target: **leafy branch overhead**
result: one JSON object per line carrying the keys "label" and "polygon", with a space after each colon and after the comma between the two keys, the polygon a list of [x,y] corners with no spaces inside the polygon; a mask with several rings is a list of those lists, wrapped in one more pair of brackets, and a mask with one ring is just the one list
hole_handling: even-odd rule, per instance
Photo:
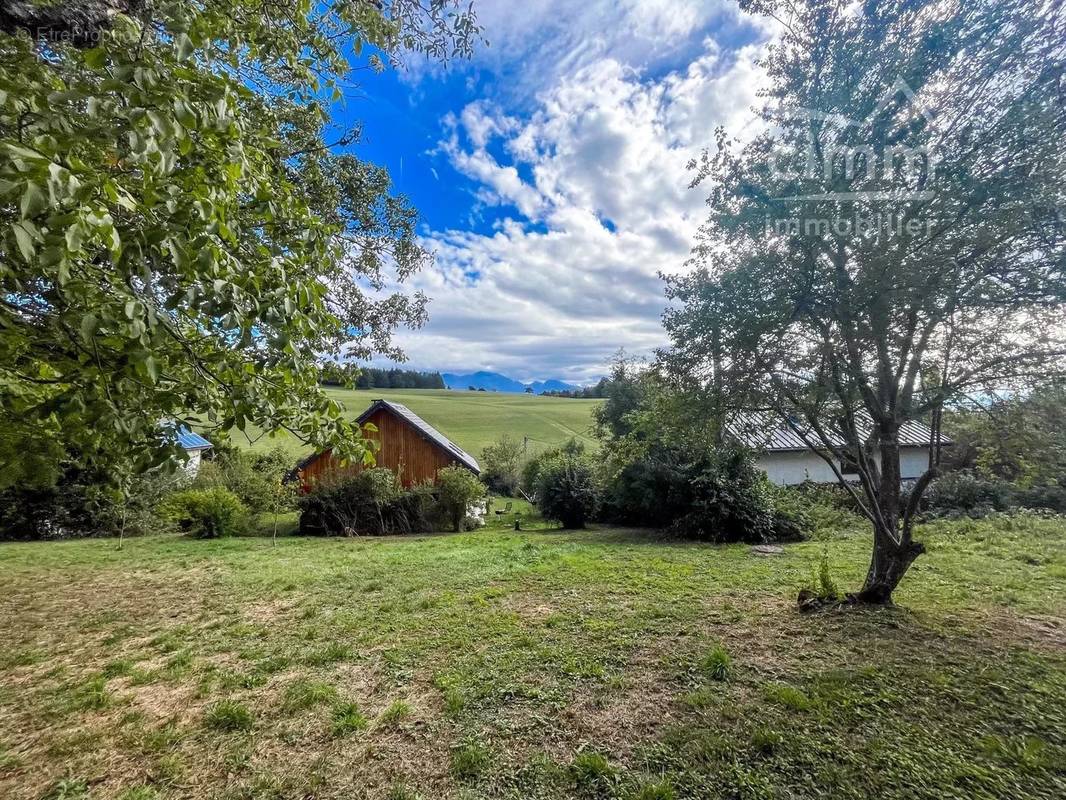
{"label": "leafy branch overhead", "polygon": [[288,429],[307,441],[360,456],[359,434],[319,388],[316,361],[324,356],[401,356],[389,337],[397,325],[421,326],[426,317],[426,298],[391,289],[429,259],[415,237],[416,212],[404,198],[393,194],[388,174],[344,148],[358,143],[359,130],[332,130],[329,106],[342,97],[356,68],[380,69],[410,50],[438,59],[466,55],[479,34],[472,13],[448,2],[334,3],[209,1],[205,3],[46,3],[50,19],[35,18],[41,4],[7,4],[0,20],[0,416],[5,431],[0,460],[19,464],[20,440],[48,431],[81,460],[105,459],[143,469],[167,457],[161,419],[178,419],[218,428]]}

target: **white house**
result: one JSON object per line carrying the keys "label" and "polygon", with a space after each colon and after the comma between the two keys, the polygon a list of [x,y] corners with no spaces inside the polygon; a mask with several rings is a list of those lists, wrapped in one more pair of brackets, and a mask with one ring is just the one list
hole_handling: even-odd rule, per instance
{"label": "white house", "polygon": [[[777,416],[764,412],[750,412],[736,415],[727,426],[728,433],[745,446],[758,451],[757,464],[767,475],[772,482],[779,485],[797,485],[805,482],[826,483],[838,482],[835,473],[821,456],[811,450],[793,427],[778,420]],[[919,422],[911,421],[904,424],[900,431],[901,456],[900,461],[901,476],[904,481],[917,480],[928,467],[933,434],[929,427]],[[847,460],[836,459],[837,465],[845,479],[859,480],[856,467]],[[800,431],[808,430],[806,425],[796,420],[795,425]],[[941,435],[941,446],[952,443]],[[808,438],[817,443],[818,437],[812,433]],[[833,445],[839,445],[844,442],[838,439]]]}
{"label": "white house", "polygon": [[184,466],[190,476],[195,476],[199,469],[203,453],[214,446],[203,437],[193,432],[187,426],[180,426],[177,430],[178,443],[187,454],[187,459]]}

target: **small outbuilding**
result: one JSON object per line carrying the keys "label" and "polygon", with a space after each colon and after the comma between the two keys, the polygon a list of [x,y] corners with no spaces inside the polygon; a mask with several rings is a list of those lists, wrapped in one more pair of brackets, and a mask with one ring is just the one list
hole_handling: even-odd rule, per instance
{"label": "small outbuilding", "polygon": [[[377,431],[366,433],[366,437],[380,443],[375,455],[376,467],[389,469],[398,475],[402,485],[407,488],[417,484],[434,482],[439,470],[450,465],[459,465],[479,476],[480,468],[477,461],[404,405],[377,398],[356,420],[359,425],[372,424]],[[296,467],[296,475],[305,491],[326,475],[356,474],[364,468],[361,463],[344,463],[334,457],[330,449],[303,459]]]}
{"label": "small outbuilding", "polygon": [[199,469],[204,453],[213,447],[210,441],[184,426],[180,426],[177,430],[177,437],[180,447],[185,451],[187,458],[184,466],[189,475],[195,476]]}
{"label": "small outbuilding", "polygon": [[[797,485],[805,482],[824,483],[837,483],[837,476],[821,456],[810,449],[798,431],[807,432],[807,425],[797,420],[793,425],[784,424],[775,415],[765,412],[749,412],[734,416],[727,426],[728,433],[741,444],[757,452],[757,466],[764,471],[772,482],[778,485]],[[916,480],[928,469],[934,435],[929,427],[917,421],[907,421],[900,429],[900,468],[902,481]],[[846,480],[859,481],[857,465],[840,459],[837,465]],[[941,435],[940,446],[950,445],[952,441]],[[833,442],[834,446],[843,446],[843,438]],[[818,442],[816,435],[811,434],[812,441]]]}

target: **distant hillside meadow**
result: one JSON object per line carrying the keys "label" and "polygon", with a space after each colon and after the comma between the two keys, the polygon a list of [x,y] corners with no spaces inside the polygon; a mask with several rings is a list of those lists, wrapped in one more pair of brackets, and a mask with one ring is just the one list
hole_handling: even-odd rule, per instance
{"label": "distant hillside meadow", "polygon": [[[476,392],[453,390],[396,390],[380,389],[356,390],[325,387],[329,396],[342,402],[353,418],[365,410],[375,398],[383,398],[404,404],[472,455],[479,457],[482,449],[506,433],[519,440],[528,436],[528,450],[532,453],[576,438],[590,448],[598,446],[591,434],[593,409],[603,401],[552,397],[499,392]],[[247,436],[237,431],[231,432],[235,444],[261,451],[281,445],[296,455],[306,454],[310,450],[289,434],[266,436],[249,429]]]}

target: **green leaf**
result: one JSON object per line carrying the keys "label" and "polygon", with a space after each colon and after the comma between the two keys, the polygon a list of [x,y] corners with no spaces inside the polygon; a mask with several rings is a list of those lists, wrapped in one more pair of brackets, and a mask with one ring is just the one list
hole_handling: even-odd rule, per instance
{"label": "green leaf", "polygon": [[83,339],[88,342],[92,339],[97,329],[98,321],[96,315],[92,313],[88,313],[82,317],[80,328],[80,332]]}
{"label": "green leaf", "polygon": [[178,61],[184,61],[191,57],[195,49],[193,42],[187,34],[182,33],[177,36],[175,40]]}
{"label": "green leaf", "polygon": [[32,262],[35,251],[33,240],[29,232],[21,223],[17,223],[12,226],[12,230],[16,238],[19,249],[24,259],[28,262]]}
{"label": "green leaf", "polygon": [[20,205],[21,215],[23,219],[34,217],[47,207],[48,203],[47,197],[43,190],[36,184],[32,182],[27,182],[22,197]]}

